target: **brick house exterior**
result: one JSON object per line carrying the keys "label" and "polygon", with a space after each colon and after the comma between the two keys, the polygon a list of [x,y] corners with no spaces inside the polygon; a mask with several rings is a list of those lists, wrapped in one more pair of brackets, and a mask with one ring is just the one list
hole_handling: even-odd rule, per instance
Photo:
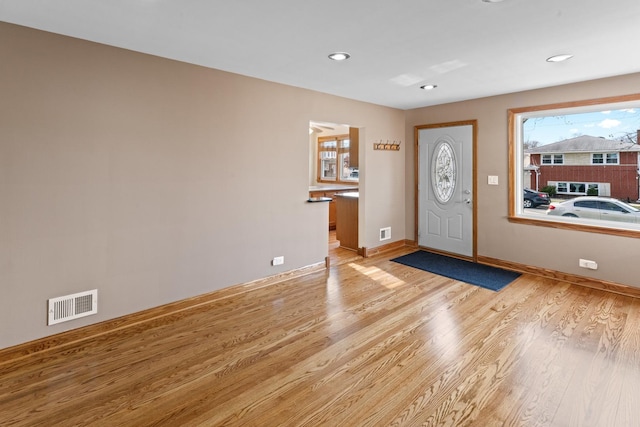
{"label": "brick house exterior", "polygon": [[633,201],[640,199],[639,175],[640,171],[640,145],[628,142],[614,141],[592,136],[582,136],[530,149],[525,151],[529,158],[530,168],[530,188],[539,189],[548,185],[555,185],[559,196],[573,196],[586,195],[590,187],[595,190],[598,195]]}

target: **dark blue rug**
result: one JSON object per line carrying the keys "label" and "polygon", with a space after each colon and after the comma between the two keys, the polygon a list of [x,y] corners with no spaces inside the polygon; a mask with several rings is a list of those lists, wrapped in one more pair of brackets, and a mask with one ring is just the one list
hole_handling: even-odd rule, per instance
{"label": "dark blue rug", "polygon": [[495,291],[499,291],[522,274],[489,266],[429,252],[425,251],[418,251],[390,260],[392,261],[443,276]]}

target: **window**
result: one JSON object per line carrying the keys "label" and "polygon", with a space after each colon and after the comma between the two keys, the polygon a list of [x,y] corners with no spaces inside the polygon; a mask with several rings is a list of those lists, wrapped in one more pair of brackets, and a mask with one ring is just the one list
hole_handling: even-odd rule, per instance
{"label": "window", "polygon": [[569,183],[569,193],[573,193],[584,194],[586,193],[585,187],[586,187],[584,183]]}
{"label": "window", "polygon": [[576,201],[573,206],[580,208],[584,208],[597,209],[598,207],[598,202],[595,200],[585,200],[581,201]]}
{"label": "window", "polygon": [[318,137],[318,181],[323,182],[352,183],[358,181],[358,169],[350,167],[349,155],[350,142],[349,135],[336,135],[338,136]]}
{"label": "window", "polygon": [[318,142],[318,157],[319,161],[318,174],[318,181],[336,181],[337,161],[337,142],[334,138],[322,141],[319,137]]}
{"label": "window", "polygon": [[619,157],[618,153],[592,153],[591,160],[591,164],[619,164]]}
{"label": "window", "polygon": [[628,211],[622,207],[610,202],[600,202],[600,207],[601,209],[610,211],[617,212],[627,213]]}
{"label": "window", "polygon": [[[640,238],[640,221],[629,215],[616,213],[624,211],[633,212],[640,206],[640,146],[638,142],[640,131],[640,94],[541,106],[526,107],[509,110],[510,180],[512,184],[509,194],[509,221],[527,224],[636,237]],[[522,192],[524,187],[551,193],[553,203],[561,203],[570,200],[572,204],[586,203],[587,197],[597,197],[600,208],[609,203],[608,209],[623,209],[609,214],[581,218],[579,211],[574,217],[549,214],[543,210],[523,208]],[[540,167],[532,169],[529,163],[536,164],[536,158]],[[553,165],[564,165],[558,168]]]}
{"label": "window", "polygon": [[556,193],[561,195],[565,194],[570,195],[570,194],[577,195],[590,195],[595,196],[599,195],[606,196],[610,196],[609,190],[610,186],[606,183],[559,182],[557,181],[547,181],[548,185],[556,188]]}
{"label": "window", "polygon": [[598,188],[598,184],[592,184],[573,182],[554,182],[550,184],[557,186],[556,187],[556,192],[559,194],[575,194],[582,195],[586,194],[587,185],[590,187],[595,185],[596,190]]}
{"label": "window", "polygon": [[542,164],[564,164],[564,155],[562,154],[546,154],[542,155]]}

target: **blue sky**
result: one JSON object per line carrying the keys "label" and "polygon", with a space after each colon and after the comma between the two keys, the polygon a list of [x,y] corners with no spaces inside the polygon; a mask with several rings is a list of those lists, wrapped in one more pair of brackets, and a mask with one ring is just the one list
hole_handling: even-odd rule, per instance
{"label": "blue sky", "polygon": [[636,132],[640,127],[640,108],[585,113],[557,116],[550,116],[539,118],[529,118],[524,124],[524,141],[539,141],[543,145],[583,135],[588,135],[613,139],[618,139],[629,132]]}

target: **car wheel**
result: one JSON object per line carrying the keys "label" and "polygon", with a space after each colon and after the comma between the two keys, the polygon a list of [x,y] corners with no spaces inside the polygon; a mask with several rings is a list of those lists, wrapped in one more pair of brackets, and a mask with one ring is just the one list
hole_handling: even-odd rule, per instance
{"label": "car wheel", "polygon": [[524,199],[523,206],[525,208],[529,208],[533,207],[533,203],[532,201],[528,199]]}
{"label": "car wheel", "polygon": [[569,217],[578,218],[578,216],[574,214],[570,213],[566,213],[561,216],[565,217]]}

